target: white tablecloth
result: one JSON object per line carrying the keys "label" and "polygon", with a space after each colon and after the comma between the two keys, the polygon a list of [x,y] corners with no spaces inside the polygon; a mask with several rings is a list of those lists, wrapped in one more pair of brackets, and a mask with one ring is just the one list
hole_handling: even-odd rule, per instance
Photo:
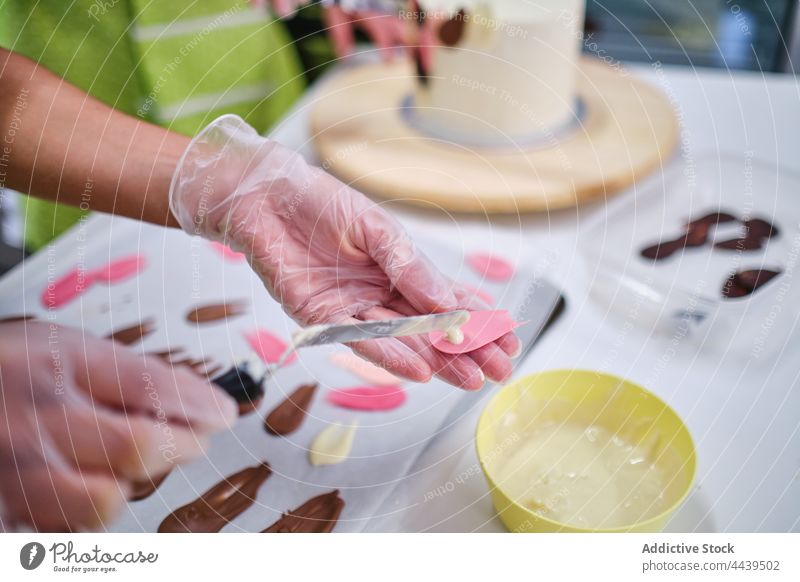
{"label": "white tablecloth", "polygon": [[[796,333],[779,357],[750,361],[740,356],[698,353],[690,344],[674,348],[658,338],[648,338],[615,318],[588,296],[589,283],[575,245],[579,227],[605,212],[602,203],[547,215],[491,219],[486,217],[450,216],[389,204],[411,231],[463,248],[495,252],[518,262],[544,257],[550,266],[548,277],[561,285],[568,298],[568,311],[516,371],[516,376],[552,368],[589,368],[611,372],[645,385],[670,403],[686,421],[697,443],[699,466],[695,489],[668,528],[675,531],[788,531],[800,528],[800,344]],[[800,84],[793,77],[681,69],[636,67],[634,71],[662,88],[674,103],[683,128],[681,148],[675,159],[689,162],[699,153],[721,151],[750,156],[800,172]],[[502,528],[492,509],[485,481],[477,468],[472,439],[478,410],[436,437],[365,528],[374,531],[498,531]],[[313,157],[306,118],[315,95],[313,88],[276,129],[274,138]],[[798,320],[784,315],[783,325],[795,326]],[[640,184],[620,196],[632,198]]]}

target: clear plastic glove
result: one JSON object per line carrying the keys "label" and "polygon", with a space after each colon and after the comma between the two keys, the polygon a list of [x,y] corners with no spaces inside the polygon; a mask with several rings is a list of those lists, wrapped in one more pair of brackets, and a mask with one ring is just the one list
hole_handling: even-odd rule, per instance
{"label": "clear plastic glove", "polygon": [[149,481],[170,471],[175,465],[202,456],[211,433],[231,426],[237,417],[236,406],[230,397],[185,369],[172,369],[156,358],[147,358],[108,340],[96,338],[78,330],[33,321],[0,324],[0,476],[0,531],[26,525],[41,531],[77,531],[97,528],[115,515],[130,492],[133,482]]}
{"label": "clear plastic glove", "polygon": [[[309,165],[299,154],[260,136],[238,116],[228,115],[216,120],[193,140],[181,160],[172,181],[170,204],[173,215],[186,232],[219,241],[245,254],[271,294],[291,317],[303,325],[385,319],[461,309],[485,309],[485,305],[441,274],[417,248],[401,225],[379,206],[319,168]],[[452,356],[434,350],[426,336],[358,342],[351,345],[356,352],[394,373],[416,381],[428,381],[433,373],[454,385],[473,390],[482,387],[485,377],[502,382],[512,373],[510,357],[519,351],[519,340],[511,333],[495,342],[468,354]]]}

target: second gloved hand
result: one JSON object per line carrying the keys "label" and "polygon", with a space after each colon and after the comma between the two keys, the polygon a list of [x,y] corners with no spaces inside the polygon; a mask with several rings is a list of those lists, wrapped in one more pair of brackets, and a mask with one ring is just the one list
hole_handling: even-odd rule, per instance
{"label": "second gloved hand", "polygon": [[[466,308],[479,309],[485,307],[441,273],[419,252],[402,226],[379,206],[321,169],[308,164],[301,155],[259,135],[239,117],[229,115],[216,120],[193,140],[176,169],[169,197],[172,212],[184,231],[226,244],[244,253],[272,296],[281,303],[288,314],[303,325],[350,322],[408,316]],[[363,356],[394,373],[416,381],[427,381],[433,373],[452,384],[468,389],[480,389],[486,377],[496,381],[505,380],[511,372],[510,356],[519,350],[519,340],[511,333],[494,343],[468,354],[452,356],[436,351],[425,336],[359,342],[351,347]]]}

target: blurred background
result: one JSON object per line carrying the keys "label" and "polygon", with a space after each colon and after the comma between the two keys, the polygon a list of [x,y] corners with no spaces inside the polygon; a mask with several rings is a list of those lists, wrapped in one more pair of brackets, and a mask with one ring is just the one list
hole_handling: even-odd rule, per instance
{"label": "blurred background", "polygon": [[[602,58],[608,57],[617,61],[653,63],[691,67],[707,67],[725,70],[796,74],[800,57],[800,0],[587,0],[584,51]],[[298,48],[309,81],[313,82],[334,62],[333,51],[323,31],[320,6],[312,6],[303,10],[287,23]],[[0,275],[22,259],[22,229],[15,192],[0,191]]]}

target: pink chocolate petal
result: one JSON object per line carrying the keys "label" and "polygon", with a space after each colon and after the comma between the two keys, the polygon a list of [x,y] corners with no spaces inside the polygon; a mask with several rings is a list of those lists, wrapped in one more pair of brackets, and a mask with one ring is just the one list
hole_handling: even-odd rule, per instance
{"label": "pink chocolate petal", "polygon": [[245,260],[245,254],[234,251],[227,246],[221,243],[217,242],[211,242],[210,245],[213,249],[219,253],[224,260],[232,262],[241,262]]}
{"label": "pink chocolate petal", "polygon": [[391,386],[400,384],[403,381],[386,370],[375,365],[349,352],[335,352],[330,357],[330,362],[358,377],[362,380],[372,385]]}
{"label": "pink chocolate petal", "polygon": [[62,277],[46,287],[41,295],[41,302],[44,307],[49,308],[59,308],[74,300],[86,291],[93,283],[92,273],[81,269],[75,268]]}
{"label": "pink chocolate petal", "polygon": [[93,280],[108,283],[117,283],[129,278],[137,274],[145,268],[146,264],[146,260],[144,256],[137,254],[110,262],[106,265],[92,271]]}
{"label": "pink chocolate petal", "polygon": [[[245,339],[256,353],[265,363],[270,364],[277,363],[284,352],[287,348],[288,344],[267,330],[259,329],[244,334]],[[296,353],[292,353],[287,360],[284,365],[292,364],[297,358]]]}
{"label": "pink chocolate petal", "polygon": [[458,354],[470,352],[480,348],[500,338],[522,324],[515,322],[507,310],[498,310],[494,311],[475,311],[470,313],[470,319],[461,328],[465,340],[459,344],[454,344],[448,341],[445,333],[440,331],[430,332],[429,337],[434,348],[442,352],[450,354]]}
{"label": "pink chocolate petal", "polygon": [[507,261],[501,258],[485,253],[473,253],[468,256],[466,260],[469,266],[480,276],[492,281],[501,282],[509,281],[514,276],[514,266]]}
{"label": "pink chocolate petal", "polygon": [[352,388],[331,390],[327,395],[327,400],[332,404],[343,408],[368,411],[388,411],[400,407],[406,400],[406,393],[401,386],[377,386],[373,387],[361,386]]}

